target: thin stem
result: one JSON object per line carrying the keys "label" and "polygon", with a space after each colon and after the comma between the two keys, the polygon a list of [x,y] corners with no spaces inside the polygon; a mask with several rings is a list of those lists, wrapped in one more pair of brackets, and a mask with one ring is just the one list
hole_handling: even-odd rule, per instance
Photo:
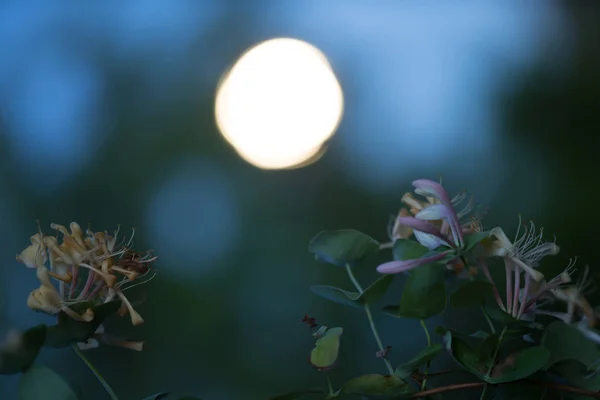
{"label": "thin stem", "polygon": [[393,248],[394,244],[394,242],[393,241],[385,243],[381,244],[380,243],[379,249],[381,250],[391,248]]}
{"label": "thin stem", "polygon": [[[384,354],[384,348],[382,342],[380,338],[377,330],[375,326],[371,311],[367,303],[364,307],[368,318],[370,325],[372,331],[378,346],[379,350]],[[385,356],[382,358],[391,376],[395,373],[393,368]]]}
{"label": "thin stem", "polygon": [[499,351],[505,334],[507,331],[507,326],[504,326],[503,330],[502,330],[498,340],[498,343],[494,352],[492,356],[491,363],[491,364],[488,370],[487,375],[489,376],[492,371],[493,368]]}
{"label": "thin stem", "polygon": [[496,332],[496,330],[487,312],[483,306],[480,306],[480,308],[490,328],[492,333],[495,334]]}
{"label": "thin stem", "polygon": [[486,395],[488,386],[488,382],[485,382],[483,386],[483,389],[480,396],[480,400],[484,400]]}
{"label": "thin stem", "polygon": [[324,373],[327,381],[329,393],[330,396],[333,396],[334,394],[334,392],[331,380],[327,372]]}
{"label": "thin stem", "polygon": [[506,283],[506,311],[509,316],[512,312],[512,270],[511,272],[512,263],[506,259],[505,263]]}
{"label": "thin stem", "polygon": [[[421,319],[420,324],[424,331],[427,341],[427,345],[431,347],[431,338],[428,329],[426,325],[425,320]],[[425,390],[427,381],[427,376],[429,371],[431,360],[430,360],[426,362],[425,373],[425,377],[422,382],[421,386],[421,390]]]}
{"label": "thin stem", "polygon": [[345,266],[348,275],[353,284],[360,294],[361,292],[362,294],[363,290],[361,286],[356,279],[351,269],[350,264],[347,263]]}
{"label": "thin stem", "polygon": [[78,282],[78,276],[79,268],[73,264],[72,269],[72,278],[69,289],[69,294],[68,298],[71,299],[74,297],[75,292]]}
{"label": "thin stem", "polygon": [[[513,305],[512,316],[516,318],[518,313],[519,307],[520,282],[520,278],[521,272],[518,268],[514,268],[514,286],[513,301]],[[525,299],[522,300],[525,301]]]}
{"label": "thin stem", "polygon": [[[374,322],[373,317],[369,305],[365,303],[364,307],[369,323],[374,336],[381,354],[385,354],[383,345],[376,328]],[[361,286],[354,276],[354,275],[349,264],[345,264],[347,274],[357,290],[362,294],[363,290]],[[394,375],[394,370],[390,363],[384,355],[383,359],[390,374],[390,375]]]}
{"label": "thin stem", "polygon": [[108,394],[111,400],[118,400],[116,395],[97,369],[93,365],[83,354],[77,346],[77,344],[73,344],[73,348],[75,352],[81,359],[96,377],[100,382]]}
{"label": "thin stem", "polygon": [[517,319],[521,318],[525,310],[526,310],[527,298],[529,294],[531,283],[532,277],[528,274],[526,274],[525,279],[525,284],[523,292],[524,293],[522,301],[517,315]]}

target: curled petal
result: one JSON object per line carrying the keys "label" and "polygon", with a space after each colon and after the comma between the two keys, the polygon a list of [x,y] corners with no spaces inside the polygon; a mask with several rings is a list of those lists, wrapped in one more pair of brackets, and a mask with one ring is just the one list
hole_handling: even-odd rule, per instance
{"label": "curled petal", "polygon": [[428,220],[445,220],[449,225],[456,246],[463,247],[464,242],[461,225],[452,207],[442,204],[437,204],[426,208],[419,212],[416,216],[417,219]]}
{"label": "curled petal", "polygon": [[443,239],[442,235],[440,234],[440,230],[430,223],[423,219],[420,219],[408,216],[402,216],[398,218],[398,222],[403,225],[405,225],[415,230],[437,236]]}
{"label": "curled petal", "polygon": [[16,259],[30,268],[34,268],[43,267],[46,262],[47,262],[48,258],[45,245],[44,244],[41,235],[39,233],[34,235],[30,239],[32,244],[29,246],[18,255],[17,255]]}
{"label": "curled petal", "polygon": [[31,292],[27,300],[27,304],[31,309],[41,311],[50,314],[57,314],[61,309],[61,296],[55,288],[51,286],[42,285],[37,289]]}
{"label": "curled petal", "polygon": [[421,232],[417,231],[414,231],[414,235],[418,242],[429,249],[429,250],[433,250],[443,245],[451,247],[447,242],[434,235]]}
{"label": "curled petal", "polygon": [[439,200],[442,204],[447,205],[451,204],[450,198],[448,194],[441,184],[437,183],[437,182],[425,179],[422,179],[411,182],[415,188],[415,192],[420,195],[433,197]]}
{"label": "curled petal", "polygon": [[446,257],[448,253],[443,251],[442,253],[438,253],[431,256],[408,260],[400,261],[393,261],[382,264],[377,267],[377,271],[382,274],[395,274],[405,272],[423,265],[433,263],[442,259]]}

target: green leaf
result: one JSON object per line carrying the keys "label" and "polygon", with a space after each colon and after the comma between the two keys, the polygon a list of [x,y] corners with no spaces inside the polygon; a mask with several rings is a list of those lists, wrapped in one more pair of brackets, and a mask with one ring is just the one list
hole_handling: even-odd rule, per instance
{"label": "green leaf", "polygon": [[490,233],[490,231],[486,231],[482,232],[476,232],[472,234],[464,236],[465,247],[463,251],[463,252],[467,252],[473,248],[478,244],[485,239],[489,237]]}
{"label": "green leaf", "polygon": [[511,355],[505,360],[495,365],[490,375],[484,379],[491,384],[496,384],[515,381],[526,378],[544,368],[547,363],[551,353],[543,346],[536,346],[524,349],[520,351],[515,355]]}
{"label": "green leaf", "polygon": [[420,258],[426,254],[429,250],[418,242],[414,240],[406,239],[398,239],[394,242],[393,251],[393,256],[395,261],[401,261],[413,259]]}
{"label": "green leaf", "polygon": [[356,292],[347,291],[339,288],[327,285],[314,285],[310,287],[312,292],[326,299],[342,305],[346,305],[359,308],[363,308],[365,304],[372,304],[379,300],[384,294],[393,280],[395,275],[384,275],[372,284],[360,294]]}
{"label": "green leaf", "polygon": [[487,297],[493,293],[493,285],[487,281],[481,280],[475,280],[464,283],[454,290],[450,295],[450,304],[455,308],[469,307],[481,305],[481,304]]}
{"label": "green leaf", "polygon": [[322,396],[327,392],[321,389],[307,389],[301,390],[291,392],[272,397],[268,400],[295,400],[304,398],[307,396],[319,395]]}
{"label": "green leaf", "polygon": [[328,329],[323,336],[316,340],[315,346],[311,352],[310,359],[310,363],[319,370],[327,370],[333,368],[336,362],[339,353],[340,337],[343,332],[343,328],[337,327]]}
{"label": "green leaf", "polygon": [[345,266],[346,264],[355,265],[367,256],[379,250],[379,242],[368,236],[356,230],[348,229],[349,230],[326,231],[321,232],[312,239],[309,244],[309,252],[315,255],[315,259],[338,266]]}
{"label": "green leaf", "polygon": [[102,304],[91,308],[94,314],[93,320],[89,322],[84,322],[76,321],[63,312],[58,313],[58,321],[57,325],[49,326],[47,332],[45,346],[56,348],[62,348],[78,342],[84,342],[91,337],[106,318],[115,313],[121,306],[121,301],[114,301]]}
{"label": "green leaf", "polygon": [[410,386],[400,378],[394,375],[390,375],[386,376],[377,374],[368,374],[353,379],[345,383],[342,387],[342,392],[366,397],[374,399],[382,399],[391,398],[396,399],[404,397],[408,399],[413,392]]}
{"label": "green leaf", "polygon": [[25,370],[34,362],[45,340],[47,329],[46,325],[39,325],[25,331],[9,341],[0,351],[0,374],[16,374]]}
{"label": "green leaf", "polygon": [[439,264],[427,264],[419,267],[411,271],[411,275],[407,280],[405,284],[399,306],[388,306],[384,308],[384,312],[395,317],[419,319],[426,319],[432,316],[440,314],[445,310],[446,304],[446,291],[444,279],[444,267]]}
{"label": "green leaf", "polygon": [[542,339],[541,344],[550,351],[550,356],[547,364],[545,368],[549,368],[559,362],[567,360],[576,360],[580,362],[588,368],[597,363],[600,358],[600,350],[595,343],[589,340],[580,332],[575,328],[560,321],[554,321],[547,326]]}
{"label": "green leaf", "polygon": [[395,370],[395,375],[402,379],[405,379],[411,376],[412,373],[418,370],[421,366],[434,359],[443,349],[442,345],[438,344],[434,344],[425,348],[416,356],[409,361],[398,366]]}
{"label": "green leaf", "polygon": [[18,400],[76,400],[79,398],[64,379],[52,370],[44,366],[36,365],[26,371],[20,378],[18,388]]}

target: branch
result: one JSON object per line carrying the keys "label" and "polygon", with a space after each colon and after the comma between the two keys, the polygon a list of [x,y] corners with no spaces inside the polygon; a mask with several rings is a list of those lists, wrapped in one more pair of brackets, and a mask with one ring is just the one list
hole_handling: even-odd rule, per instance
{"label": "branch", "polygon": [[[594,398],[600,399],[600,392],[596,392],[580,388],[544,381],[528,380],[524,380],[522,381],[534,385],[566,392],[574,393]],[[484,386],[487,382],[476,382],[456,384],[440,387],[418,392],[413,394],[412,398],[417,398],[426,397],[431,395],[445,392],[478,387]],[[509,383],[516,383],[517,381]]]}

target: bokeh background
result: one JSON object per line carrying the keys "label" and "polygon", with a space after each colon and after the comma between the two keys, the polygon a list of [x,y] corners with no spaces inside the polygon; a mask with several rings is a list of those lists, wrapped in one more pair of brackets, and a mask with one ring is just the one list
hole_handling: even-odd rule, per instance
{"label": "bokeh background", "polygon": [[[489,211],[485,226],[503,224],[508,232],[516,231],[517,213],[544,226],[549,235],[556,234],[562,251],[555,262],[563,266],[569,257],[578,254],[581,263],[597,264],[597,136],[600,126],[600,12],[598,4],[546,2],[466,2],[351,1],[133,0],[112,5],[7,1],[0,4],[0,126],[1,320],[2,332],[50,320],[27,309],[25,299],[37,285],[35,276],[13,258],[26,247],[39,219],[48,234],[50,222],[90,224],[97,230],[136,227],[136,248],[157,250],[157,278],[136,290],[133,297],[146,299],[139,309],[147,323],[136,329],[120,318],[107,324],[114,334],[147,342],[142,353],[107,346],[87,353],[122,399],[136,399],[166,389],[211,400],[260,399],[291,389],[324,385],[323,377],[306,362],[313,342],[301,319],[307,312],[326,325],[345,327],[339,367],[331,374],[335,382],[366,372],[385,372],[363,313],[326,302],[309,292],[309,284],[327,283],[350,288],[343,271],[315,262],[307,251],[308,240],[322,229],[356,228],[384,242],[389,217],[398,211],[401,197],[416,177],[443,178],[451,193],[468,188]],[[343,117],[334,134],[311,164],[292,169],[263,169],[246,162],[223,137],[215,120],[215,97],[223,76],[246,50],[264,41],[281,37],[298,38],[318,48],[327,58],[343,92]],[[413,356],[426,343],[417,321],[399,321],[376,312],[376,320],[385,343],[393,346],[393,364]],[[102,387],[69,349],[60,351],[44,350],[39,360],[57,370],[89,400],[106,399]],[[450,313],[430,322],[431,329],[437,324],[481,323],[478,319]],[[17,377],[1,377],[0,399],[16,399]],[[375,261],[356,273],[365,284],[376,278]],[[248,131],[269,154],[279,150],[256,131]],[[398,301],[401,279],[383,303]],[[299,130],[292,120],[287,128],[279,124],[281,137]],[[299,120],[316,120],[317,116],[305,112]]]}

